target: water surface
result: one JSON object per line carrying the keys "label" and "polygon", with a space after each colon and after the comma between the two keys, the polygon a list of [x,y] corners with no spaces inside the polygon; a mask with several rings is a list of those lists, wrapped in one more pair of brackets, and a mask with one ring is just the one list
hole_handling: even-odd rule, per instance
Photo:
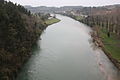
{"label": "water surface", "polygon": [[101,49],[95,47],[93,43],[91,43],[91,39],[92,40],[89,34],[89,33],[91,30],[89,27],[77,21],[65,16],[57,15],[57,19],[58,17],[61,21],[60,22],[49,26],[43,33],[41,37],[43,39],[38,41],[38,45],[33,52],[33,54],[29,61],[27,62],[18,76],[17,80],[120,80],[120,74],[118,70],[116,68],[110,61],[106,56]]}

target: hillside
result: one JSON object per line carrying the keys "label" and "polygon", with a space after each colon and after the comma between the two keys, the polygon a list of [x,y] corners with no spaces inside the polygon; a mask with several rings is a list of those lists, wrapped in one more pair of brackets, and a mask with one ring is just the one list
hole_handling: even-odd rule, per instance
{"label": "hillside", "polygon": [[[119,8],[120,6],[120,4],[116,4],[114,5],[110,5],[95,7],[91,7],[77,6],[70,6],[56,7],[49,7],[43,6],[33,7],[29,5],[26,5],[25,8],[29,10],[33,13],[39,13],[39,12],[44,13],[48,13],[59,12],[70,11],[74,10],[72,11],[78,11],[86,15],[89,15],[92,9],[92,12],[94,11],[95,12],[99,11],[103,12],[104,11],[108,11],[115,8]],[[91,13],[91,14],[92,14],[92,13]]]}
{"label": "hillside", "polygon": [[32,12],[35,13],[39,13],[39,12],[43,13],[47,13],[60,12],[74,10],[78,10],[82,8],[82,6],[68,6],[58,7],[60,8],[56,7],[51,7],[41,6],[35,7],[29,6],[25,6],[25,8],[26,8]]}
{"label": "hillside", "polygon": [[15,80],[15,78],[17,75],[17,74],[21,67],[28,58],[30,57],[31,53],[32,46],[35,45],[35,44],[39,37],[42,32],[46,27],[47,26],[43,20],[39,18],[39,19],[33,15],[32,15],[30,11],[26,10],[23,6],[15,4],[14,4],[11,2],[7,2],[3,0],[1,0],[0,3],[0,80]]}

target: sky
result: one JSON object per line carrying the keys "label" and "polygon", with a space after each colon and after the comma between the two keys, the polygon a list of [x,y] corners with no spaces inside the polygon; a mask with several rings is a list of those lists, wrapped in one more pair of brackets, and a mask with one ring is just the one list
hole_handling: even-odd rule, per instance
{"label": "sky", "polygon": [[[120,0],[10,0],[11,1],[15,3],[20,4],[24,6],[25,5],[30,5],[34,7],[37,6],[52,6],[56,7],[65,6],[88,6],[86,7],[91,6],[100,6],[109,5],[116,4],[120,4]],[[6,0],[8,1],[10,1],[8,0]]]}

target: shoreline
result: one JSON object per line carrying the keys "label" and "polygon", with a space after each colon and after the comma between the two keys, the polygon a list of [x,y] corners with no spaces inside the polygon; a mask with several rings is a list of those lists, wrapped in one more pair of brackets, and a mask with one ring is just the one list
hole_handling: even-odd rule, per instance
{"label": "shoreline", "polygon": [[61,20],[57,18],[51,18],[53,19],[49,19],[45,21],[47,25],[47,26],[60,22]]}
{"label": "shoreline", "polygon": [[113,55],[109,54],[111,53],[109,52],[105,49],[104,44],[101,38],[100,36],[99,38],[99,35],[96,30],[95,30],[92,28],[93,31],[90,33],[92,34],[90,34],[93,40],[93,44],[94,42],[96,46],[101,48],[105,54],[109,59],[115,66],[119,71],[120,69],[120,62],[111,56]]}
{"label": "shoreline", "polygon": [[[38,45],[36,43],[39,39],[37,39],[34,46],[32,47],[31,51],[30,51],[28,56],[24,61],[19,67],[17,71],[18,72],[14,72],[17,74],[13,76],[13,80],[15,76],[15,80],[17,77],[17,76],[20,72],[22,68],[25,64],[26,62],[27,64],[27,62],[31,57],[33,55],[32,51],[34,50],[32,50],[35,45]],[[60,20],[56,18],[58,21],[54,22],[50,23],[52,24],[47,24],[47,26],[45,26],[45,29],[43,29],[40,35],[39,36],[40,40],[41,40],[41,36],[42,34],[47,27],[51,25],[59,22]],[[12,76],[11,75],[11,77],[12,77]]]}
{"label": "shoreline", "polygon": [[[90,32],[90,34],[93,40],[92,42],[98,47],[102,48],[101,49],[109,59],[118,70],[120,71],[120,63],[117,59],[113,58],[111,54],[109,53],[111,52],[109,52],[105,49],[104,44],[98,32],[98,30],[93,27],[94,28],[90,28],[94,31]],[[72,19],[76,19],[75,20],[80,22],[80,21],[73,17],[69,16],[68,17],[74,18]],[[84,22],[84,24],[85,24],[85,23]]]}

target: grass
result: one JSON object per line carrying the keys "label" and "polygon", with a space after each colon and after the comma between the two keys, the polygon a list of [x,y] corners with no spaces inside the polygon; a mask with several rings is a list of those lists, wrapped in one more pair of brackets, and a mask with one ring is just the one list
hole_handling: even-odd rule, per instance
{"label": "grass", "polygon": [[101,29],[100,34],[100,36],[104,39],[102,39],[104,44],[105,50],[111,54],[113,58],[119,61],[120,61],[120,39],[118,39],[118,37],[113,33],[112,32],[110,37],[107,36],[107,32],[106,29]]}
{"label": "grass", "polygon": [[78,21],[83,19],[83,17],[81,16],[75,16],[75,19],[78,20]]}
{"label": "grass", "polygon": [[53,19],[49,19],[45,21],[47,25],[49,25],[59,22],[60,20],[56,18],[51,18]]}

